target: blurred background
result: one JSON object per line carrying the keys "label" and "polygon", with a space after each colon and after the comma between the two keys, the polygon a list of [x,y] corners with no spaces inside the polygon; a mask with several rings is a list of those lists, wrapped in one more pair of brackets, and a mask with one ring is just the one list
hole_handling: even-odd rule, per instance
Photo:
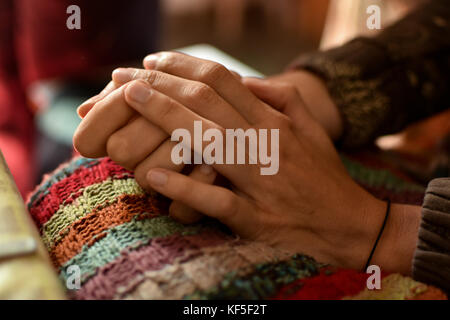
{"label": "blurred background", "polygon": [[[309,51],[336,46],[360,34],[373,35],[377,30],[368,30],[366,26],[366,8],[373,3],[381,7],[382,28],[401,17],[422,1],[418,0],[269,0],[131,0],[125,1],[49,0],[0,0],[0,147],[23,196],[41,180],[42,175],[70,158],[73,153],[71,137],[79,121],[75,109],[82,101],[100,92],[109,80],[111,72],[116,66],[140,66],[142,58],[149,53],[161,50],[171,50],[196,44],[207,43],[232,56],[265,75],[281,72],[296,56]],[[440,137],[449,132],[450,117],[447,113],[415,126],[406,133],[381,139],[378,144],[384,148],[397,151],[415,159],[415,164],[411,169],[420,175],[433,161],[432,156]],[[81,10],[81,29],[69,30],[65,24],[70,14],[65,11],[71,5],[78,5]]]}

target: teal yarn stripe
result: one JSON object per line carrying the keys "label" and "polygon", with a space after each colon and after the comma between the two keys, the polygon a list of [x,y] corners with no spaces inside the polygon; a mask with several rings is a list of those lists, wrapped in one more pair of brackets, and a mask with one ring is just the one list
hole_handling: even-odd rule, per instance
{"label": "teal yarn stripe", "polygon": [[238,269],[227,274],[219,284],[207,290],[199,290],[191,294],[184,297],[184,299],[216,300],[233,299],[257,300],[262,299],[266,299],[276,294],[277,290],[281,287],[297,280],[313,276],[318,274],[320,269],[324,265],[317,262],[313,259],[307,256],[299,254],[295,254],[289,260],[278,262],[263,263],[255,265],[253,271],[244,276],[237,276]]}
{"label": "teal yarn stripe", "polygon": [[197,224],[186,226],[173,220],[173,219],[167,216],[162,216],[142,219],[144,215],[138,215],[131,221],[115,227],[108,230],[107,235],[90,246],[84,245],[82,251],[60,267],[60,278],[65,282],[69,276],[66,271],[69,266],[77,264],[80,269],[83,283],[96,273],[96,269],[104,265],[113,261],[119,257],[124,249],[134,250],[148,243],[149,239],[161,238],[169,236],[177,233],[183,235],[195,235],[211,226],[207,224]]}

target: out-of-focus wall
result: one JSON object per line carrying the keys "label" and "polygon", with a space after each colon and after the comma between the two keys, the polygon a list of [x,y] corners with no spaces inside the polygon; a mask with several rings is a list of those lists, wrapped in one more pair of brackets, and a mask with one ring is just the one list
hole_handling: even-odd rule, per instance
{"label": "out-of-focus wall", "polygon": [[381,30],[393,22],[399,19],[424,0],[334,0],[330,0],[326,21],[323,34],[320,45],[320,49],[326,49],[340,45],[349,40],[359,35],[371,36],[376,34],[379,30],[371,30],[367,28],[366,23],[368,16],[366,10],[371,5],[377,5],[381,10]]}
{"label": "out-of-focus wall", "polygon": [[300,53],[316,49],[319,45],[326,16],[329,0],[228,0],[224,1],[210,0],[162,0],[163,23],[161,40],[164,49],[172,49],[198,43],[209,43],[228,53],[264,73],[269,74],[281,71],[288,63]]}
{"label": "out-of-focus wall", "polygon": [[162,42],[163,49],[172,49],[192,44],[206,42],[216,46],[266,74],[278,72],[298,54],[319,48],[326,49],[343,43],[358,35],[372,35],[377,32],[366,28],[367,7],[374,4],[380,6],[382,28],[404,15],[416,5],[425,0],[258,0],[227,0],[223,1],[213,0],[162,0],[163,27]]}

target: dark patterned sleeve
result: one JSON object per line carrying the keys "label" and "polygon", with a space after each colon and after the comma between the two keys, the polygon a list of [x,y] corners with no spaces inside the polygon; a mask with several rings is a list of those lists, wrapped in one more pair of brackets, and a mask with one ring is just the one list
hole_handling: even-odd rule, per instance
{"label": "dark patterned sleeve", "polygon": [[435,0],[427,3],[393,25],[387,28],[374,38],[357,38],[340,47],[326,51],[312,53],[301,56],[292,64],[293,68],[306,69],[322,77],[325,81],[331,95],[341,113],[344,125],[344,131],[341,141],[343,147],[359,147],[371,141],[378,136],[399,131],[409,123],[425,118],[448,108],[450,100],[450,6],[446,0]]}

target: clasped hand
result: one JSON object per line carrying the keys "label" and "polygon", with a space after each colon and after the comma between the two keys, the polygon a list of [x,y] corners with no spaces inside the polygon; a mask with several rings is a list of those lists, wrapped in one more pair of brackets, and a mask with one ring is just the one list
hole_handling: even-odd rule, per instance
{"label": "clasped hand", "polygon": [[[376,232],[369,214],[370,210],[383,211],[384,204],[367,193],[349,177],[328,135],[310,114],[297,90],[292,86],[275,81],[249,78],[243,79],[219,64],[174,52],[165,52],[149,56],[144,61],[145,69],[119,69],[114,72],[112,82],[97,96],[92,98],[79,107],[78,112],[83,119],[74,137],[74,145],[83,156],[96,158],[106,156],[123,166],[134,171],[137,182],[145,189],[153,189],[172,199],[170,214],[182,222],[194,222],[200,213],[220,220],[243,238],[261,241],[286,250],[308,254],[323,262],[354,268],[362,268]],[[171,150],[178,143],[169,139],[173,131],[181,127],[192,133],[194,121],[201,121],[203,129],[213,128],[223,132],[231,128],[279,129],[279,169],[276,175],[260,175],[261,164],[217,164],[196,166],[189,175],[181,174],[184,165],[171,162]],[[213,184],[218,173],[230,182],[231,188]]]}

